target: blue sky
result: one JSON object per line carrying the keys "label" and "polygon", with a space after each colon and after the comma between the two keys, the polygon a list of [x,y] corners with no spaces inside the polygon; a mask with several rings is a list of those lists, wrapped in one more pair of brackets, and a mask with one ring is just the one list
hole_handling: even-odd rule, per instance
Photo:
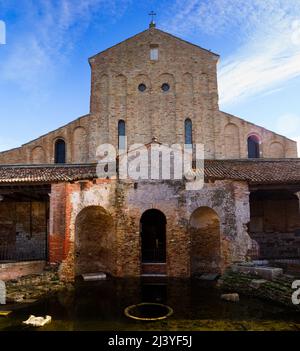
{"label": "blue sky", "polygon": [[0,150],[8,149],[22,144],[89,112],[90,70],[87,58],[147,28],[149,23],[149,11],[154,10],[157,14],[157,27],[215,52],[221,55],[218,70],[220,109],[238,116],[296,140],[300,143],[300,0],[294,0],[176,0],[145,1],[117,0],[0,0],[0,19],[6,23],[6,45],[0,45]]}

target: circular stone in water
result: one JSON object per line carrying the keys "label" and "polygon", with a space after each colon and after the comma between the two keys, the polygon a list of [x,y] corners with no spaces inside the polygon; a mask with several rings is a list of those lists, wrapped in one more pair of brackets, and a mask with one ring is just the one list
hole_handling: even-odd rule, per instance
{"label": "circular stone in water", "polygon": [[127,307],[124,311],[125,315],[130,318],[137,320],[146,321],[153,321],[165,319],[172,315],[174,310],[170,307],[166,305],[157,303],[139,303],[141,304],[132,305]]}

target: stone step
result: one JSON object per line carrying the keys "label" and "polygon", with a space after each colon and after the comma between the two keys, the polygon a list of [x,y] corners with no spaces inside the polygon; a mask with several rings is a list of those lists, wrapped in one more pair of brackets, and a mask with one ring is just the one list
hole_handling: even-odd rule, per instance
{"label": "stone step", "polygon": [[259,266],[257,267],[253,266],[239,265],[235,265],[232,267],[232,271],[242,273],[256,275],[268,280],[272,280],[277,277],[282,275],[283,273],[283,269],[275,267],[263,267]]}
{"label": "stone step", "polygon": [[106,273],[102,272],[98,273],[92,273],[82,274],[82,276],[85,282],[86,281],[93,281],[106,280],[107,276]]}
{"label": "stone step", "polygon": [[148,274],[155,275],[166,275],[166,264],[164,263],[143,263],[141,269],[142,267],[142,275]]}

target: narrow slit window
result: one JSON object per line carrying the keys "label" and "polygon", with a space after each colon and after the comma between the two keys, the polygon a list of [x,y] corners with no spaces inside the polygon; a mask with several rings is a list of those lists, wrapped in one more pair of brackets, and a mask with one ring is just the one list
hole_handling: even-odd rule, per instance
{"label": "narrow slit window", "polygon": [[260,156],[260,150],[259,139],[254,135],[250,136],[249,136],[247,141],[248,151],[248,158],[259,158]]}
{"label": "narrow slit window", "polygon": [[66,162],[66,145],[64,140],[62,139],[58,139],[55,143],[55,163],[60,164],[62,164]]}
{"label": "narrow slit window", "polygon": [[192,123],[191,118],[190,120],[189,118],[185,120],[185,144],[191,146],[192,146]]}
{"label": "narrow slit window", "polygon": [[126,133],[126,128],[125,121],[123,120],[119,120],[118,125],[118,148],[122,150],[124,150],[126,146],[126,139],[125,141]]}

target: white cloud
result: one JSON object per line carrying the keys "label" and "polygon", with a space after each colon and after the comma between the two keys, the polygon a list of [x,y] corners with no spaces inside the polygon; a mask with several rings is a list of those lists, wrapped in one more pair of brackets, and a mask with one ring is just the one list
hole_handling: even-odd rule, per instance
{"label": "white cloud", "polygon": [[18,13],[20,19],[17,25],[22,28],[22,32],[11,35],[8,43],[9,53],[1,62],[0,71],[0,76],[5,79],[15,82],[25,90],[38,90],[43,81],[42,76],[49,78],[56,71],[58,66],[65,60],[76,41],[80,40],[81,34],[85,31],[92,21],[95,15],[99,15],[108,14],[116,17],[122,14],[129,0],[112,0],[108,1],[104,0],[55,0],[51,1],[43,0],[28,0],[21,2],[14,0],[3,0],[0,6],[0,10],[4,11],[9,9]]}
{"label": "white cloud", "polygon": [[220,63],[219,72],[219,87],[220,103],[223,107],[240,101],[244,98],[271,90],[300,75],[300,0],[250,0],[246,2],[238,0],[209,0],[204,1],[188,0],[184,2],[178,0],[170,12],[169,21],[165,20],[165,29],[181,35],[200,33],[218,37],[231,36],[238,43],[239,48],[224,61]]}

